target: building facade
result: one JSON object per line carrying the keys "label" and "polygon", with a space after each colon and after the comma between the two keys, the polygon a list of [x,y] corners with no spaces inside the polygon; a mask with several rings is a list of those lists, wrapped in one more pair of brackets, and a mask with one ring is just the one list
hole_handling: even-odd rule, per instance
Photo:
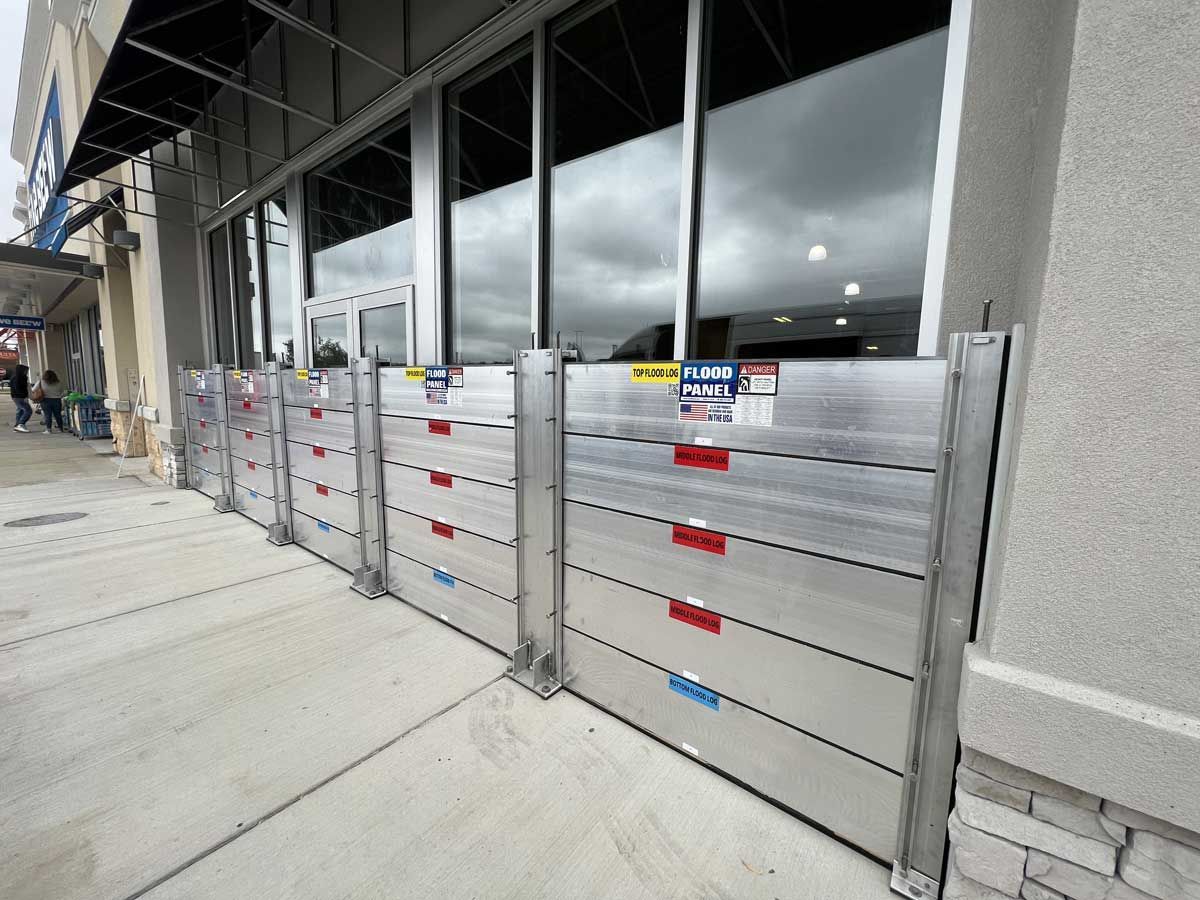
{"label": "building facade", "polygon": [[[584,362],[695,359],[915,357],[944,354],[949,334],[986,328],[1024,331],[1009,360],[1016,389],[1007,396],[976,622],[964,665],[958,715],[963,754],[946,871],[924,873],[950,897],[1200,897],[1200,546],[1195,277],[1200,9],[1186,0],[1164,0],[1148,9],[1114,0],[930,0],[876,8],[755,0],[554,0],[106,2],[31,2],[13,153],[31,175],[22,195],[33,245],[72,269],[71,288],[14,277],[5,311],[45,316],[51,326],[29,360],[68,372],[71,385],[105,396],[120,452],[146,453],[163,479],[182,483],[183,416],[174,378],[176,366],[337,367],[364,355],[395,365],[504,363],[522,348],[560,347]],[[60,162],[44,151],[57,128]]]}

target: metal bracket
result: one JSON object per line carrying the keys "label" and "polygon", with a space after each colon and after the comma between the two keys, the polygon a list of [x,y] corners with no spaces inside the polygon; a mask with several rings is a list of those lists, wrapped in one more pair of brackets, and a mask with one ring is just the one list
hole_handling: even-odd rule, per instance
{"label": "metal bracket", "polygon": [[277,522],[268,526],[268,541],[276,545],[281,546],[293,543],[293,539],[287,522]]}
{"label": "metal bracket", "polygon": [[373,566],[358,566],[353,571],[352,589],[369,598],[377,597],[386,593],[383,583],[382,571]]}
{"label": "metal bracket", "polygon": [[534,657],[534,648],[531,642],[527,641],[512,651],[512,665],[507,668],[506,675],[543,698],[550,698],[563,687],[554,677],[553,657],[551,651],[546,651]]}
{"label": "metal bracket", "polygon": [[227,494],[222,494],[214,497],[214,510],[221,513],[233,511],[234,507],[232,501],[231,496]]}
{"label": "metal bracket", "polygon": [[940,886],[938,882],[911,868],[905,869],[901,866],[901,862],[897,860],[893,864],[890,887],[893,892],[916,900],[936,900],[939,896]]}

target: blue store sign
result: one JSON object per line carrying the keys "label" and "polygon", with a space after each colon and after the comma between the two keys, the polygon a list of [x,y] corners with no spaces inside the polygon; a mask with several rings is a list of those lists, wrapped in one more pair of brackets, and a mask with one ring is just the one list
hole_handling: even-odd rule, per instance
{"label": "blue store sign", "polygon": [[33,233],[33,245],[57,254],[65,242],[67,236],[65,226],[69,201],[53,193],[62,173],[64,165],[59,102],[56,80],[52,80],[45,108],[31,175],[27,185],[31,222],[40,223]]}

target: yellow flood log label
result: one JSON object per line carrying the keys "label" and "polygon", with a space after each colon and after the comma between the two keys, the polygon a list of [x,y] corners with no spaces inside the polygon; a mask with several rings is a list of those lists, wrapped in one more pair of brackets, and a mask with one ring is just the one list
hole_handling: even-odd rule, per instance
{"label": "yellow flood log label", "polygon": [[409,367],[405,369],[405,376],[406,380],[424,380],[426,375],[425,367]]}
{"label": "yellow flood log label", "polygon": [[296,376],[298,380],[308,380],[309,376],[309,373],[307,369],[296,369]]}
{"label": "yellow flood log label", "polygon": [[680,362],[672,363],[646,363],[632,364],[630,372],[630,380],[634,383],[678,383],[680,375]]}

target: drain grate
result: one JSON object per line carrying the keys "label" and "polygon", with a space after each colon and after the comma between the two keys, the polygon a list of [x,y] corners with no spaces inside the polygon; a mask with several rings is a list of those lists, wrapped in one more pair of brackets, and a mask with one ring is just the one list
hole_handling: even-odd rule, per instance
{"label": "drain grate", "polygon": [[4,522],[4,527],[29,527],[58,524],[83,518],[89,514],[82,512],[63,512],[36,516]]}

